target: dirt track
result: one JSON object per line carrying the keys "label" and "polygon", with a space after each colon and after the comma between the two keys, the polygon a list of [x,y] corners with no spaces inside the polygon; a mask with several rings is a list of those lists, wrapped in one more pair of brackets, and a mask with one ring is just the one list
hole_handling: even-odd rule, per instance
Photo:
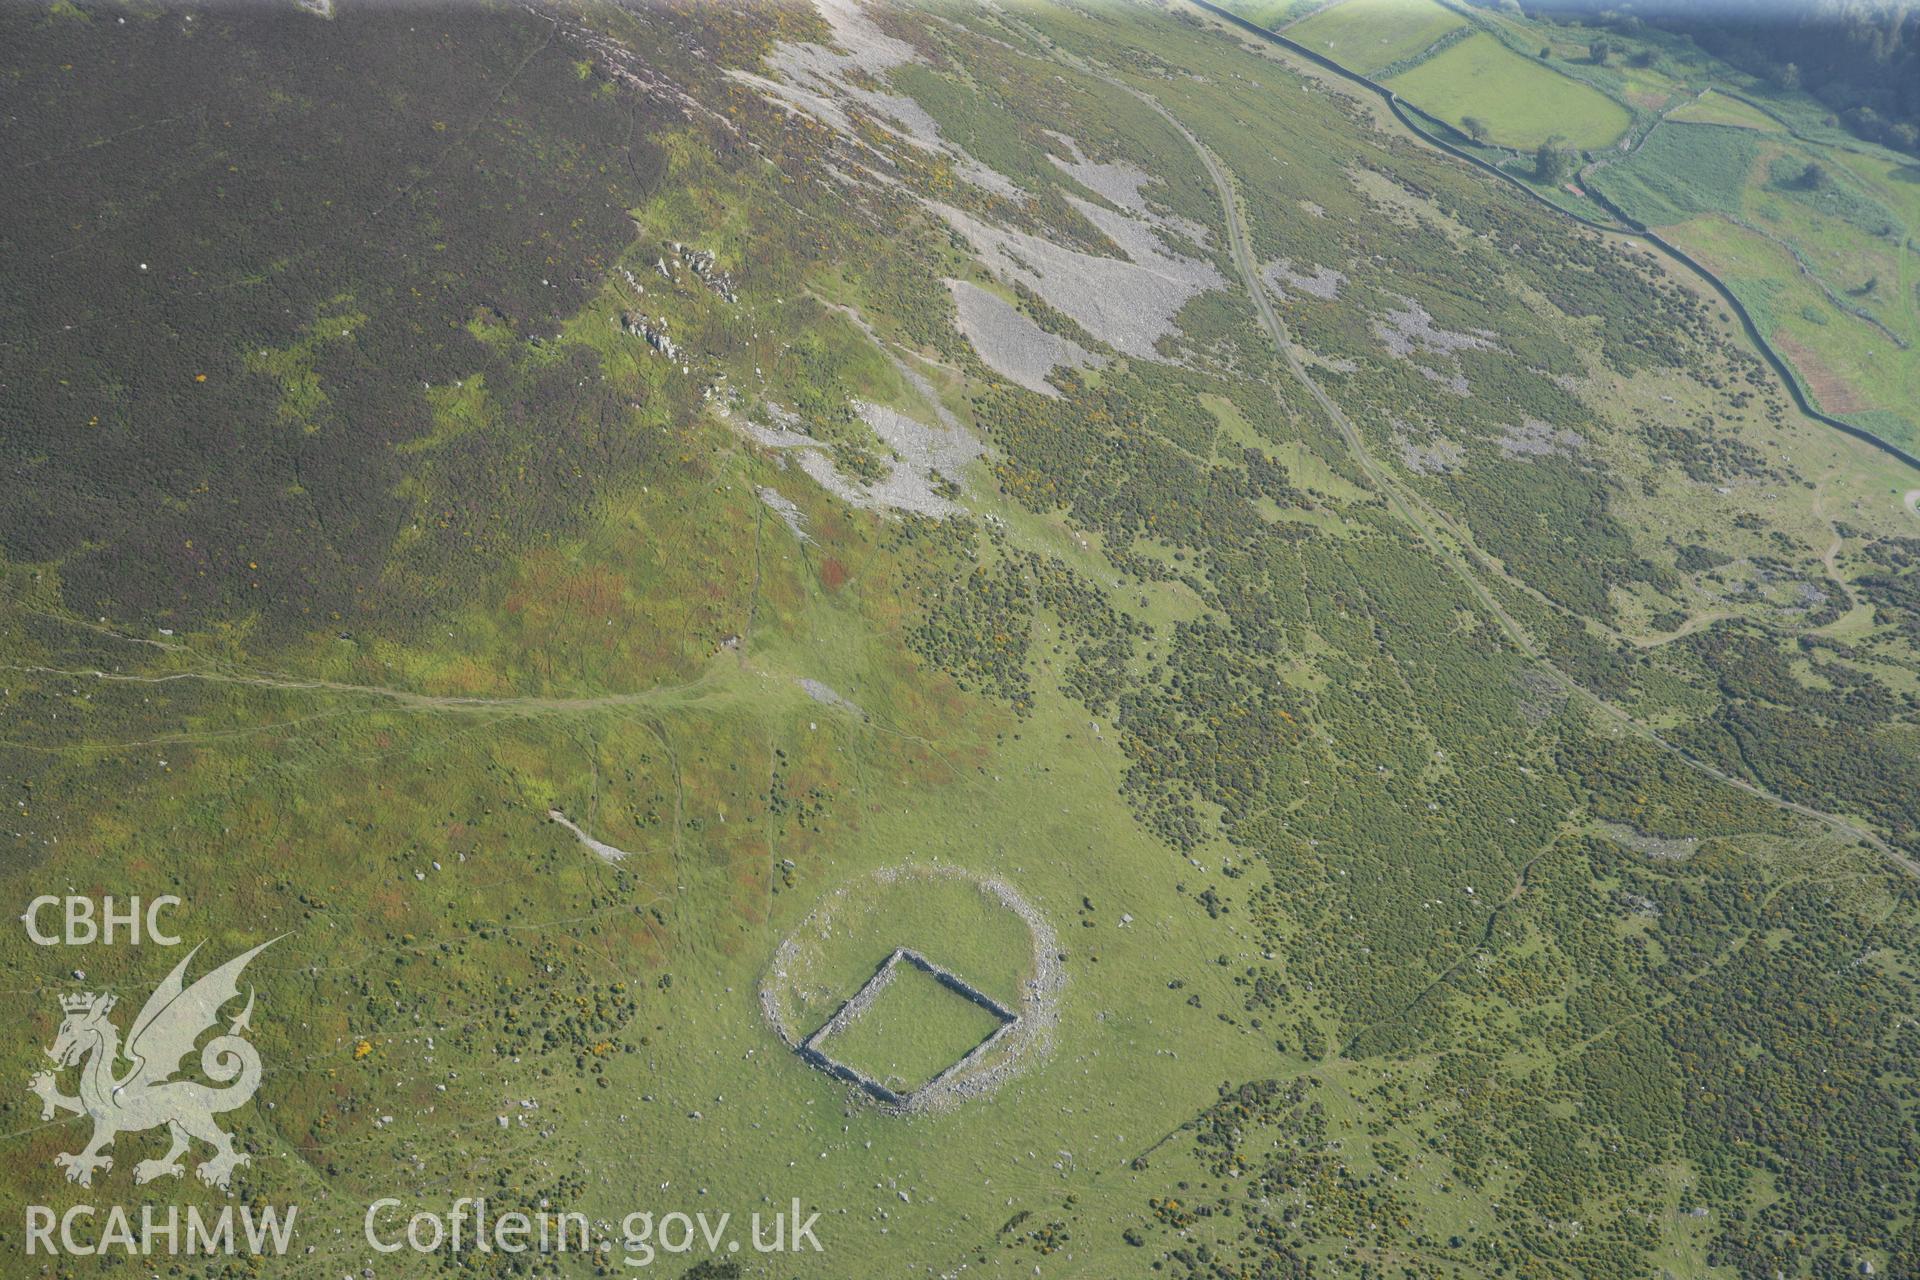
{"label": "dirt track", "polygon": [[[1452,570],[1519,649],[1568,692],[1600,716],[1674,756],[1695,771],[1774,804],[1874,848],[1907,874],[1920,880],[1920,863],[1893,848],[1877,833],[1848,820],[1787,799],[1691,755],[1559,671],[1536,648],[1530,636],[1498,602],[1460,548],[1470,544],[1441,539],[1434,526],[1451,527],[1447,518],[1408,490],[1373,458],[1356,426],[1311,376],[1269,298],[1253,252],[1233,175],[1213,152],[1162,104],[1145,94],[1140,95],[1188,141],[1214,182],[1224,212],[1232,255],[1262,326],[1294,376],[1317,403],[1354,458],[1386,498],[1390,508]],[[1920,489],[1907,494],[1908,507],[1920,516]]]}

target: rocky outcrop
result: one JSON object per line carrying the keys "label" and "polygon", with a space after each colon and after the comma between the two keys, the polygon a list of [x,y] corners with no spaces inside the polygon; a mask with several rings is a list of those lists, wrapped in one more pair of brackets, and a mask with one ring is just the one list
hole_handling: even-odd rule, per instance
{"label": "rocky outcrop", "polygon": [[676,242],[672,246],[678,260],[707,288],[728,303],[734,303],[738,301],[735,283],[730,274],[719,269],[713,253]]}
{"label": "rocky outcrop", "polygon": [[622,327],[627,333],[641,337],[657,352],[670,359],[678,357],[680,349],[667,332],[667,322],[664,317],[656,319],[648,317],[643,314],[623,313],[621,320]]}

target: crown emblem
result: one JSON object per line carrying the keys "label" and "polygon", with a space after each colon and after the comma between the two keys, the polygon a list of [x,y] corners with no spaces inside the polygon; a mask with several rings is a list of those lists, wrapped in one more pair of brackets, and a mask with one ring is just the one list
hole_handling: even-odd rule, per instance
{"label": "crown emblem", "polygon": [[62,995],[59,1000],[64,1011],[71,1013],[90,1011],[98,1007],[103,1011],[111,1008],[114,998],[110,996],[103,997],[92,993]]}

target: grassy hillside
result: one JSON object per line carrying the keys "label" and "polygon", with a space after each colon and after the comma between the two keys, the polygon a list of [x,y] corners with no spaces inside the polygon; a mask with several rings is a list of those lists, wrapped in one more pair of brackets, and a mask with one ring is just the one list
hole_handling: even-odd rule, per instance
{"label": "grassy hillside", "polygon": [[[8,192],[7,490],[0,522],[0,880],[19,903],[42,893],[180,895],[177,929],[210,963],[281,935],[249,972],[264,1078],[256,1101],[223,1117],[245,1152],[234,1201],[301,1206],[295,1256],[200,1270],[519,1274],[511,1255],[384,1256],[362,1240],[368,1202],[583,1211],[608,1252],[539,1260],[560,1276],[626,1269],[625,1214],[817,1207],[823,1253],[661,1256],[666,1275],[1515,1275],[1574,1278],[1914,1270],[1920,722],[1916,478],[1889,457],[1799,415],[1713,295],[1639,244],[1591,232],[1364,111],[1319,72],[1188,9],[663,7],[373,11],[8,11],[24,159]],[[902,945],[1020,1008],[1020,1037],[938,1106],[884,1107],[791,1051]],[[90,1129],[13,1092],[0,1180],[19,1204],[227,1203],[196,1179],[131,1182],[162,1136],[124,1133],[91,1188],[55,1165]],[[31,1077],[76,991],[144,998],[178,958],[162,948],[46,951],[15,930],[0,949],[23,989],[6,1069]],[[845,1032],[838,1053],[909,1086],[968,1050],[992,1019],[913,970]],[[1621,132],[1627,108],[1541,65],[1501,92],[1447,60],[1518,58],[1483,31],[1409,71],[1526,130]],[[1782,222],[1907,208],[1864,159],[1839,204],[1768,189]],[[1694,187],[1652,176],[1646,191],[1720,217]]]}
{"label": "grassy hillside", "polygon": [[1721,275],[1757,318],[1771,341],[1788,358],[1815,403],[1910,449],[1920,441],[1920,424],[1910,408],[1920,383],[1912,346],[1920,329],[1915,300],[1900,285],[1910,270],[1907,239],[1916,211],[1900,174],[1905,166],[1890,156],[1827,147],[1777,132],[1670,122],[1656,128],[1631,157],[1598,165],[1588,180],[1632,216],[1655,227]]}

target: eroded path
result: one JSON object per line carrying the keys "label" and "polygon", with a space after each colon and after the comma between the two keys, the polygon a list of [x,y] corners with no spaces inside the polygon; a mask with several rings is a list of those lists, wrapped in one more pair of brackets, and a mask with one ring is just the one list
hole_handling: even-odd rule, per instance
{"label": "eroded path", "polygon": [[699,701],[711,678],[705,674],[687,682],[632,691],[580,697],[434,695],[393,687],[271,674],[198,670],[147,675],[92,669],[70,669],[41,666],[10,666],[4,669],[25,673],[133,684],[159,684],[193,681],[295,692],[317,692],[359,696],[417,710],[522,715],[580,713],[612,709],[688,704]]}

